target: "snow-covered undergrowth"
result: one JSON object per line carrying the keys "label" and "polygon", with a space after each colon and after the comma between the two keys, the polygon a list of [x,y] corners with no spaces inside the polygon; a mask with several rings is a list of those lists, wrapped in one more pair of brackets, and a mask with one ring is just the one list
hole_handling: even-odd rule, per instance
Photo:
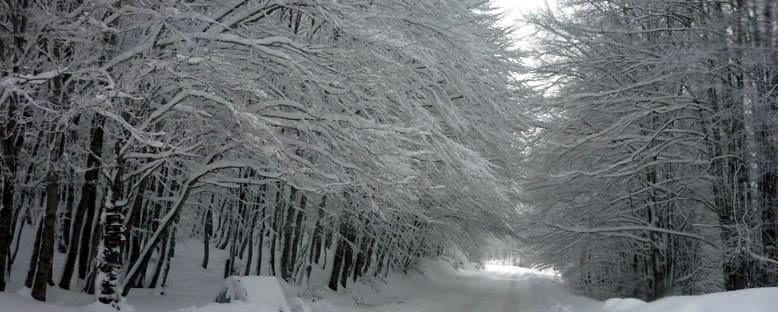
{"label": "snow-covered undergrowth", "polygon": [[246,303],[254,305],[270,311],[279,312],[290,312],[286,298],[278,280],[274,277],[268,276],[231,276],[225,280],[224,286],[216,300],[219,303]]}

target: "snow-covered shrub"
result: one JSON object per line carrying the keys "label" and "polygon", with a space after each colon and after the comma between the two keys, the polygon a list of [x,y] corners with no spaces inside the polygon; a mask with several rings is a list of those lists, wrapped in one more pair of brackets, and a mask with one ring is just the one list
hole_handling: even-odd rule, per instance
{"label": "snow-covered shrub", "polygon": [[233,276],[226,278],[224,286],[216,298],[216,303],[230,303],[234,301],[240,301],[257,305],[257,306],[271,308],[275,311],[286,312],[291,312],[286,300],[284,293],[278,281],[275,277],[259,276],[250,276],[246,277]]}

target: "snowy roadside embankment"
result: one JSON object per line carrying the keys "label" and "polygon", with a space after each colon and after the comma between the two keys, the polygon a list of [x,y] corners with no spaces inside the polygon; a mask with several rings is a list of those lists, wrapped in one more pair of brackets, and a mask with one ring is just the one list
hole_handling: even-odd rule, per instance
{"label": "snowy roadside embankment", "polygon": [[778,310],[778,288],[760,288],[717,293],[695,296],[680,296],[664,298],[650,303],[646,303],[636,299],[611,299],[606,301],[604,305],[604,311],[609,312],[727,312],[766,312]]}

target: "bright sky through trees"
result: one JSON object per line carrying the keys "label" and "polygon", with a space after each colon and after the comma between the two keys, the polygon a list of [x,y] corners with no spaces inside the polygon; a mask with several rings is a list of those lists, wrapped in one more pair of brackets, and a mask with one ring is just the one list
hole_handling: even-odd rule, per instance
{"label": "bright sky through trees", "polygon": [[498,6],[508,9],[511,13],[509,17],[510,20],[514,20],[518,18],[525,12],[545,6],[546,0],[494,0],[494,3]]}

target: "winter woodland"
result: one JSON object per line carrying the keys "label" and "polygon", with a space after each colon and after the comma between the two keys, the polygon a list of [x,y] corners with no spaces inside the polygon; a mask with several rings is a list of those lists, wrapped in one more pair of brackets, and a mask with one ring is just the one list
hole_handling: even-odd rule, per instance
{"label": "winter woodland", "polygon": [[778,285],[778,107],[778,1],[766,0],[704,1],[668,0],[633,0],[601,1],[561,1],[565,9],[542,12],[528,19],[540,31],[534,78],[544,82],[545,100],[535,107],[537,141],[521,168],[528,171],[523,196],[528,207],[533,248],[539,261],[561,269],[573,287],[596,297],[626,296],[652,300],[669,295],[690,294]]}
{"label": "winter woodland", "polygon": [[[221,0],[2,0],[0,8],[0,291],[9,291],[11,273],[26,270],[24,283],[36,300],[45,301],[50,288],[95,294],[96,301],[114,308],[135,288],[165,289],[178,242],[195,240],[202,245],[201,268],[213,269],[212,248],[228,251],[222,275],[271,275],[303,288],[315,274],[327,274],[327,287],[337,291],[360,281],[411,270],[421,258],[438,258],[458,264],[504,258],[558,270],[571,288],[593,298],[625,296],[651,300],[674,294],[694,294],[778,285],[778,69],[778,2],[769,0],[563,0],[524,18],[534,32],[525,39],[503,22],[503,12],[485,0]],[[517,39],[533,43],[518,49]]]}

